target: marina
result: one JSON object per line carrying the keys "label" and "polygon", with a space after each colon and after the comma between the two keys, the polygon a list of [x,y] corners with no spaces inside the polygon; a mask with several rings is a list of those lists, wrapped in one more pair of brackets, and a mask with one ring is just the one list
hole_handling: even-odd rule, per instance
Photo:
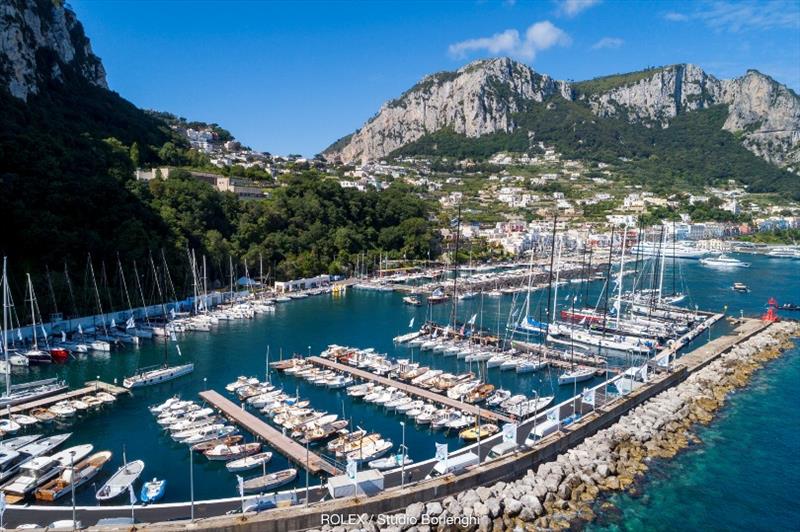
{"label": "marina", "polygon": [[491,421],[507,422],[512,421],[509,417],[487,409],[481,409],[477,406],[466,404],[443,395],[390,379],[376,375],[372,373],[317,357],[312,357],[307,360],[319,366],[330,368],[342,373],[348,373],[359,378],[360,380],[376,382],[386,386],[392,387],[417,397],[449,407],[465,411],[475,416],[481,417]]}
{"label": "marina", "polygon": [[[588,413],[592,408],[568,399],[573,396],[574,385],[558,386],[559,374],[573,364],[573,356],[552,357],[551,368],[525,373],[486,367],[488,360],[468,362],[466,358],[393,342],[394,337],[419,338],[418,329],[408,329],[409,321],[438,323],[441,336],[450,317],[450,305],[424,306],[403,305],[402,294],[385,291],[351,290],[344,294],[321,294],[276,305],[276,311],[241,320],[227,320],[211,326],[211,333],[199,331],[178,333],[185,360],[195,365],[195,371],[176,380],[121,394],[112,413],[114,419],[150,416],[144,407],[160,403],[173,396],[209,398],[213,392],[221,399],[247,441],[262,440],[262,451],[273,453],[265,466],[269,474],[280,472],[294,465],[304,468],[306,447],[218,392],[241,375],[261,375],[258,381],[267,382],[314,405],[327,406],[327,410],[343,410],[340,418],[350,420],[350,431],[362,427],[392,440],[397,451],[404,437],[411,463],[405,466],[411,471],[421,471],[433,453],[433,443],[447,443],[454,453],[470,442],[459,437],[459,431],[441,432],[407,421],[404,435],[399,422],[403,418],[378,406],[349,398],[345,389],[321,386],[267,368],[267,362],[303,357],[320,369],[362,378],[379,385],[419,387],[389,379],[386,383],[375,380],[381,376],[351,372],[360,369],[307,355],[322,352],[332,343],[375,346],[375,350],[456,375],[472,370],[500,389],[531,397],[532,390],[554,397],[561,420]],[[169,485],[159,502],[136,510],[140,518],[188,515],[186,510],[162,510],[159,503],[177,503],[189,499],[187,477],[190,463],[185,445],[177,445],[157,427],[134,430],[114,422],[120,430],[109,432],[103,428],[110,418],[84,415],[73,428],[98,449],[113,449],[115,455],[93,481],[99,486],[121,465],[121,449],[126,445],[129,455],[143,460],[147,465],[134,488],[138,494],[143,478],[167,478]],[[758,277],[760,256],[751,258],[752,268],[732,273],[713,273],[695,261],[682,268],[690,270],[687,307],[717,309],[729,304],[728,315],[761,315],[767,287]],[[105,384],[134,372],[135,368],[159,363],[163,358],[162,339],[111,351],[84,355],[65,365],[37,366],[27,370],[42,378],[57,374],[80,389],[89,387],[96,374]],[[231,498],[230,502],[207,506],[209,513],[215,508],[236,507],[236,478],[220,461],[195,460],[195,496],[199,499]],[[483,326],[488,336],[501,337],[515,296],[507,294],[497,298],[482,297],[459,302],[460,324],[466,324],[483,303]],[[318,495],[316,486],[345,467],[322,446],[312,445],[309,451],[318,457],[319,469],[310,472],[312,502]],[[614,365],[575,352],[574,363],[594,367],[592,379],[578,384],[578,390],[597,386],[606,377],[616,376],[627,360],[625,356]],[[681,349],[691,351],[718,337],[730,338],[731,324],[714,314],[716,324],[692,331],[696,334]],[[489,419],[494,410],[451,400],[450,405],[476,415],[479,410],[485,424],[503,425],[511,416]],[[304,498],[305,476],[301,473],[277,490],[297,490],[297,499]],[[94,491],[85,486],[75,491],[78,505],[94,505]],[[618,396],[598,388],[596,398],[597,405],[614,403]],[[746,282],[752,291],[739,294],[730,290],[732,276]],[[588,286],[589,299],[603,295],[602,280]],[[541,344],[521,338],[515,346],[521,354],[525,343],[537,353]],[[386,470],[386,486],[398,481],[397,471]],[[426,402],[443,395],[420,387]],[[237,353],[237,363],[233,365],[224,353]],[[708,287],[700,292],[691,289],[694,282]],[[58,497],[58,503],[64,505],[70,497]],[[304,338],[297,331],[315,331]],[[483,433],[488,447],[493,436]],[[262,465],[249,472],[261,474]],[[713,350],[727,346],[713,343]],[[532,420],[522,422],[530,430]],[[652,362],[654,375],[660,371]],[[670,264],[664,277],[670,278]]]}
{"label": "marina", "polygon": [[255,416],[213,390],[208,390],[199,394],[202,399],[217,409],[226,417],[250,433],[261,439],[295,463],[307,469],[312,473],[316,474],[323,472],[332,475],[341,473],[337,468],[314,453],[308,451],[306,447],[299,444]]}

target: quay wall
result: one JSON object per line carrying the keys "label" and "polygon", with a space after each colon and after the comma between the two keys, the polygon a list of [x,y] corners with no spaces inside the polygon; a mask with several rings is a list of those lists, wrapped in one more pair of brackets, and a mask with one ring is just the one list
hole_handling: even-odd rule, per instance
{"label": "quay wall", "polygon": [[[533,449],[490,462],[462,475],[420,482],[404,488],[391,489],[369,498],[353,498],[321,502],[308,507],[296,506],[248,516],[221,516],[195,521],[191,528],[200,529],[285,532],[315,528],[321,525],[323,515],[339,515],[346,519],[348,515],[396,513],[415,503],[438,500],[475,487],[518,478],[539,465],[548,462],[601,430],[611,426],[623,416],[650,399],[684,381],[692,372],[705,366],[740,343],[765,330],[771,324],[752,321],[730,341],[716,344],[717,349],[703,352],[703,364],[679,365],[672,372],[661,374],[645,386],[586,415],[577,422],[542,440]],[[142,526],[147,529],[174,530],[187,526],[183,523],[155,523]]]}

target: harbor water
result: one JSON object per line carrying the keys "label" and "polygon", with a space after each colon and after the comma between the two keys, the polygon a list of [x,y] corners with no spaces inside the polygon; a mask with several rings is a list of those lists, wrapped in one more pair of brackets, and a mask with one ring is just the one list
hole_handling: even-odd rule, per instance
{"label": "harbor water", "polygon": [[[122,462],[123,448],[128,459],[143,459],[146,465],[142,480],[157,477],[169,480],[164,502],[189,499],[189,450],[164,434],[146,408],[178,393],[183,399],[198,399],[197,392],[211,388],[225,394],[224,386],[241,375],[268,378],[288,392],[310,400],[312,407],[350,419],[352,424],[391,439],[397,449],[404,435],[400,422],[406,419],[405,442],[415,462],[433,457],[435,442],[447,442],[452,450],[461,445],[457,435],[417,427],[409,419],[347,396],[344,390],[329,390],[272,370],[267,377],[267,356],[271,362],[297,354],[318,354],[330,344],[372,348],[398,358],[412,358],[426,366],[452,372],[479,371],[478,367],[454,358],[394,345],[391,338],[410,331],[409,322],[414,318],[414,329],[429,318],[426,307],[405,306],[399,293],[350,289],[345,295],[321,295],[279,304],[275,313],[258,315],[255,319],[223,322],[206,332],[191,332],[178,337],[183,357],[179,359],[173,344],[169,350],[170,364],[194,362],[195,372],[172,382],[138,390],[97,412],[81,415],[67,425],[44,428],[45,432],[72,431],[69,444],[92,443],[96,449],[115,452],[112,461],[94,480],[98,487]],[[718,313],[725,308],[731,316],[761,314],[769,297],[800,304],[800,261],[741,255],[741,259],[752,263],[751,268],[731,270],[710,269],[694,261],[679,261],[674,277],[668,264],[664,278],[665,292],[675,288],[690,294],[683,304]],[[118,383],[141,367],[162,363],[164,355],[164,341],[145,341],[138,347],[129,346],[109,353],[88,353],[63,365],[33,367],[21,374],[14,373],[15,382],[60,375],[75,387],[94,379]],[[516,393],[554,395],[559,402],[574,394],[573,386],[557,386],[558,369],[520,375],[488,369],[487,381]],[[236,497],[236,476],[227,472],[222,462],[208,462],[202,455],[194,454],[195,499]],[[459,302],[459,321],[463,323],[477,313],[476,323],[503,336],[512,296],[484,297]],[[730,453],[742,443],[726,436],[717,442],[720,450],[713,467],[721,467],[719,460],[729,460],[732,468],[746,461]],[[799,367],[780,361],[758,380],[768,388],[772,379],[784,379]],[[561,285],[557,301],[564,307],[581,293],[580,283]],[[787,428],[778,420],[763,427],[763,438],[788,438]],[[443,324],[449,321],[451,305],[433,306],[433,319]],[[92,486],[77,490],[77,504],[95,504]],[[277,451],[266,469],[271,472],[291,466]],[[730,329],[724,321],[709,334],[694,340],[695,345]],[[602,290],[602,282],[594,282],[587,297],[593,306]],[[546,303],[546,289],[532,295],[532,308]],[[620,501],[636,516],[642,500]],[[750,287],[750,293],[733,292],[732,283],[741,281]],[[740,393],[739,402],[762,389],[757,387]],[[304,486],[305,474],[299,474],[295,486]],[[667,463],[664,483],[673,480]],[[696,454],[688,453],[674,462],[679,464]],[[785,407],[784,416],[797,409]],[[593,382],[580,383],[577,391]],[[694,459],[705,461],[704,452]],[[518,305],[524,294],[517,296]]]}

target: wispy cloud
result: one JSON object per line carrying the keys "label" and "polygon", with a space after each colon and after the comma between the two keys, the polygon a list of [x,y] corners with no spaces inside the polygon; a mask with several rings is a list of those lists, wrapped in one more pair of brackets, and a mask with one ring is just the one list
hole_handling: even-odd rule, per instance
{"label": "wispy cloud", "polygon": [[601,2],[598,0],[558,0],[558,14],[569,17],[573,17],[587,9]]}
{"label": "wispy cloud", "polygon": [[507,55],[528,61],[533,60],[538,52],[545,50],[554,46],[567,46],[572,43],[570,36],[565,32],[548,21],[541,21],[529,26],[522,37],[517,29],[508,29],[490,36],[465,40],[450,45],[447,50],[452,57],[461,58],[477,52],[487,52],[493,55]]}
{"label": "wispy cloud", "polygon": [[672,12],[668,12],[663,15],[664,19],[669,21],[678,22],[688,21],[690,17],[684,13]]}
{"label": "wispy cloud", "polygon": [[800,3],[795,0],[771,0],[764,2],[749,0],[738,2],[733,2],[726,0],[717,0],[700,3],[691,11],[685,13],[667,12],[663,16],[667,21],[680,22],[692,20],[700,21],[710,28],[716,31],[725,31],[734,33],[742,31],[753,30],[761,31],[776,29],[791,29],[800,30]]}
{"label": "wispy cloud", "polygon": [[592,49],[598,50],[599,49],[615,49],[620,47],[624,44],[624,40],[620,38],[612,37],[604,37],[592,45]]}

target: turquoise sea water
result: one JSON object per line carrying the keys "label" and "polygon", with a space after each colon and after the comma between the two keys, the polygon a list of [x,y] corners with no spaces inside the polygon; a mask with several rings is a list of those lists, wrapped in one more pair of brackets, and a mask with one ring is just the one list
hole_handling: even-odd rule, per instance
{"label": "turquoise sea water", "polygon": [[651,463],[651,469],[639,487],[640,495],[617,494],[609,499],[619,511],[600,512],[600,520],[588,528],[592,530],[705,530],[797,530],[800,525],[800,505],[797,499],[800,488],[800,417],[797,407],[797,387],[800,382],[800,349],[794,349],[772,363],[755,376],[748,388],[735,392],[711,424],[695,431],[702,441],[671,460],[661,460]]}
{"label": "turquoise sea water", "polygon": [[[446,371],[467,371],[470,367],[459,359],[393,346],[392,337],[409,331],[408,324],[413,316],[417,326],[426,318],[426,309],[403,306],[400,294],[351,290],[343,297],[323,295],[279,305],[275,314],[234,322],[223,322],[210,333],[189,333],[180,338],[183,360],[195,362],[195,373],[172,382],[136,391],[133,397],[124,397],[103,411],[82,416],[71,424],[51,429],[74,432],[70,444],[93,443],[97,450],[108,449],[115,453],[114,459],[95,480],[99,486],[121,462],[123,446],[129,460],[139,458],[146,462],[144,478],[168,478],[169,485],[165,501],[187,500],[189,496],[189,454],[186,447],[173,442],[161,432],[146,407],[175,394],[194,399],[200,390],[211,388],[224,393],[224,386],[241,374],[264,377],[268,345],[272,361],[292,353],[318,353],[331,343],[378,349],[398,357],[410,357]],[[732,271],[711,270],[693,261],[681,261],[674,277],[667,267],[665,287],[688,291],[687,305],[718,311],[727,305],[730,314],[760,314],[769,296],[800,303],[800,262],[741,256],[754,264],[751,269]],[[75,386],[97,377],[110,383],[134,372],[137,367],[160,363],[163,356],[163,343],[146,341],[141,347],[124,349],[108,354],[90,354],[66,364],[32,368],[28,375],[20,375],[21,381],[59,374]],[[342,389],[337,391],[314,387],[304,381],[272,372],[273,382],[310,400],[313,407],[346,416],[354,424],[381,433],[399,446],[402,437],[401,416],[384,413],[380,408],[349,399]],[[531,394],[533,389],[562,401],[572,395],[572,387],[559,387],[555,382],[558,372],[548,370],[535,374],[518,375],[493,369],[488,372],[488,381],[517,393]],[[219,463],[195,457],[195,495],[197,499],[236,496],[236,479]],[[433,456],[435,442],[448,442],[452,449],[460,445],[457,436],[417,428],[408,422],[405,438],[412,458],[419,461]],[[482,326],[494,330],[507,321],[511,297],[483,300]],[[459,304],[461,321],[480,311],[480,299]],[[77,504],[94,504],[93,490],[89,486],[77,492]],[[559,304],[566,305],[580,285],[559,288]],[[445,324],[451,311],[449,305],[434,307],[434,318]],[[753,290],[746,295],[730,290],[734,281],[746,282]],[[277,453],[268,468],[272,471],[288,467],[287,461]],[[588,298],[594,302],[601,290],[601,283],[595,283]],[[729,326],[723,322],[709,336],[725,333]],[[534,306],[547,298],[544,291],[534,297]],[[772,426],[764,426],[768,434],[777,434]],[[709,335],[696,339],[695,344],[708,340]],[[298,475],[298,485],[304,484],[304,475]]]}

